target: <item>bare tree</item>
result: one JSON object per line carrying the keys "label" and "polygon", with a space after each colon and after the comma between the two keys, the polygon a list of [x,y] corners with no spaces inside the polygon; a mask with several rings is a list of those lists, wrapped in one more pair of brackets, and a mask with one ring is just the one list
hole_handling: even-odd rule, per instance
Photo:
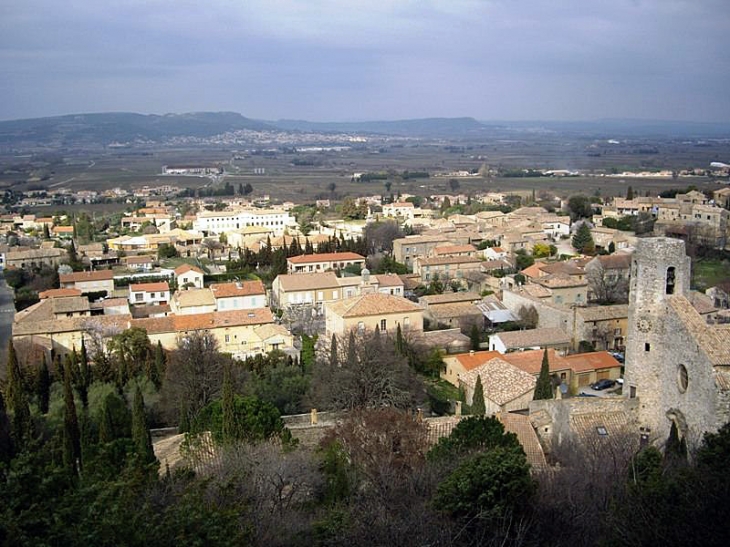
{"label": "bare tree", "polygon": [[532,305],[521,305],[518,311],[518,321],[523,328],[528,329],[532,329],[537,328],[539,321],[539,315],[537,309]]}
{"label": "bare tree", "polygon": [[347,336],[338,338],[336,342],[336,363],[332,358],[329,340],[320,347],[315,366],[309,398],[312,405],[318,408],[331,409],[353,409],[388,406],[407,408],[415,406],[423,397],[423,386],[407,363],[407,359],[396,352],[394,342],[377,331],[356,332],[352,330]]}
{"label": "bare tree", "polygon": [[163,407],[169,419],[175,421],[183,408],[192,419],[204,406],[211,402],[219,395],[222,383],[224,366],[231,358],[219,352],[216,340],[209,332],[195,331],[186,337],[179,340],[177,349],[170,353],[162,390]]}
{"label": "bare tree", "polygon": [[607,269],[597,257],[586,266],[586,276],[589,287],[589,297],[591,300],[601,304],[607,304],[628,303],[629,281],[619,270],[611,269]]}

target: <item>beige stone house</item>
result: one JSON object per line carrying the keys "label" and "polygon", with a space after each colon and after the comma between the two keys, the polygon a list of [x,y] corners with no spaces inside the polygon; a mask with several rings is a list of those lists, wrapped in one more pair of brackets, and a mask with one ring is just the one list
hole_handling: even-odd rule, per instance
{"label": "beige stone house", "polygon": [[499,412],[514,412],[528,409],[534,395],[536,379],[533,375],[527,373],[512,365],[500,357],[495,357],[478,367],[462,375],[459,380],[460,387],[464,388],[467,404],[472,405],[474,401],[474,393],[477,377],[481,378],[486,411],[486,415],[493,415]]}
{"label": "beige stone house", "polygon": [[210,288],[202,288],[200,289],[189,289],[175,292],[170,301],[170,308],[172,312],[177,315],[187,315],[203,313],[208,313],[216,311],[216,301]]}
{"label": "beige stone house", "polygon": [[333,334],[341,336],[355,329],[360,332],[373,331],[377,328],[382,333],[389,333],[394,336],[399,325],[404,332],[408,330],[418,332],[423,331],[423,308],[416,304],[404,298],[374,292],[359,296],[333,302],[326,302],[325,307],[326,333],[329,338]]}
{"label": "beige stone house", "polygon": [[75,272],[68,274],[60,274],[59,279],[61,288],[72,288],[80,290],[83,293],[88,293],[104,291],[110,296],[114,290],[113,270],[95,270],[93,271]]}
{"label": "beige stone house", "polygon": [[294,256],[287,259],[289,274],[324,272],[330,270],[337,270],[354,265],[365,268],[365,258],[357,253],[347,252],[339,253],[324,253]]}

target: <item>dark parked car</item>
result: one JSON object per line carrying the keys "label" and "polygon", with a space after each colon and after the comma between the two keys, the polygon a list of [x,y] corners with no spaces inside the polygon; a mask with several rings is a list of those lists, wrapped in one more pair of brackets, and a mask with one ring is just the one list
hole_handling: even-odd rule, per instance
{"label": "dark parked car", "polygon": [[608,379],[602,379],[590,385],[591,388],[595,390],[602,390],[607,389],[615,385],[615,381]]}

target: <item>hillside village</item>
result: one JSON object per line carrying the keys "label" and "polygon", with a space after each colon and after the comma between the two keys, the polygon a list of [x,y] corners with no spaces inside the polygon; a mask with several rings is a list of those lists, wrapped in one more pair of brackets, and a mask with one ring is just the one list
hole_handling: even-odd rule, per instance
{"label": "hillside village", "polygon": [[[237,198],[170,200],[151,198],[115,219],[94,219],[85,214],[47,216],[6,214],[0,217],[4,240],[0,253],[5,280],[14,289],[17,309],[12,325],[12,351],[21,368],[32,370],[40,362],[53,364],[57,374],[82,351],[99,367],[140,332],[148,353],[124,362],[158,383],[160,370],[150,372],[150,359],[187,351],[196,340],[207,340],[215,350],[259,373],[279,361],[305,370],[312,362],[345,363],[355,359],[377,369],[402,359],[427,382],[426,398],[387,394],[378,405],[410,407],[427,429],[431,445],[448,436],[468,414],[494,416],[519,441],[533,475],[561,468],[577,446],[626,455],[645,445],[663,448],[677,435],[691,452],[701,445],[704,433],[716,431],[730,419],[730,351],[725,334],[730,323],[730,288],[725,281],[702,292],[691,290],[688,252],[697,247],[723,252],[727,245],[730,193],[723,188],[710,197],[693,189],[667,198],[614,198],[605,202],[580,196],[523,205],[512,196],[492,193],[474,196],[442,195],[382,203],[379,196],[306,206],[285,203],[272,206]],[[328,394],[321,408],[305,412],[306,397],[287,407],[304,414],[283,417],[293,437],[312,447],[340,422],[341,411],[359,406],[335,372],[329,377],[313,377]],[[182,455],[178,444],[158,443],[168,468],[188,463],[199,471],[209,465]],[[187,420],[188,409],[181,408],[177,421]],[[161,425],[178,425],[169,416]],[[370,393],[371,402],[384,394]]]}

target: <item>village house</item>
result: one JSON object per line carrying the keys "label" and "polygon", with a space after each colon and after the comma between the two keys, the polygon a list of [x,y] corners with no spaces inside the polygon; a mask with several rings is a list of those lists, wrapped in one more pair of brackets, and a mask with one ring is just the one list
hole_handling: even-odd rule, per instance
{"label": "village house", "polygon": [[271,295],[271,306],[278,309],[288,309],[306,306],[311,307],[315,314],[320,315],[324,312],[324,306],[326,302],[334,301],[341,299],[341,288],[338,282],[338,278],[334,272],[323,272],[319,273],[291,274],[277,276],[272,284]]}
{"label": "village house", "polygon": [[571,345],[571,338],[566,332],[561,329],[555,328],[542,328],[540,329],[531,329],[516,331],[502,332],[494,334],[489,337],[489,349],[501,353],[506,353],[512,351],[519,351],[529,349],[537,349],[552,348],[563,354],[567,352]]}
{"label": "village house", "polygon": [[164,282],[157,282],[133,284],[129,284],[129,301],[130,305],[164,305],[169,303],[170,299],[170,289],[168,284],[165,280]]}
{"label": "village house", "polygon": [[445,283],[455,280],[463,284],[463,278],[472,272],[481,272],[481,265],[482,261],[476,258],[466,256],[462,257],[457,256],[455,257],[416,257],[413,264],[413,272],[420,276],[421,282],[425,284],[437,279]]}
{"label": "village house", "polygon": [[59,274],[60,288],[71,288],[79,290],[85,294],[89,293],[106,292],[107,295],[111,295],[114,290],[114,282],[112,270],[92,270],[94,271],[75,272],[68,274]]}
{"label": "village house", "polygon": [[252,280],[250,281],[238,281],[227,283],[211,284],[210,288],[215,301],[216,311],[224,311],[261,308],[267,306],[266,290],[263,284],[260,280]]}
{"label": "village house", "polygon": [[14,250],[12,247],[4,253],[4,267],[9,268],[29,269],[36,268],[41,268],[45,266],[55,268],[60,264],[67,261],[68,257],[68,253],[63,249],[54,248],[48,249],[32,249]]}
{"label": "village house", "polygon": [[289,274],[324,272],[330,270],[339,270],[349,266],[358,266],[361,268],[365,268],[365,258],[357,253],[349,252],[342,252],[338,253],[326,253],[294,256],[287,259],[288,269]]}
{"label": "village house", "polygon": [[334,334],[340,336],[344,335],[355,329],[359,332],[379,330],[381,334],[387,333],[394,336],[398,327],[403,331],[410,331],[419,332],[423,330],[423,308],[404,298],[374,292],[334,302],[326,302],[325,307],[326,332],[327,338]]}
{"label": "village house", "polygon": [[422,296],[417,302],[424,307],[424,317],[431,325],[453,328],[458,328],[465,333],[469,333],[475,324],[481,332],[484,326],[484,317],[477,304],[481,302],[480,294],[465,292],[448,292],[443,294]]}
{"label": "village house", "polygon": [[173,295],[170,301],[170,308],[172,312],[177,315],[188,315],[206,313],[216,311],[216,302],[211,290],[207,288],[190,288],[192,289],[178,291]]}
{"label": "village house", "polygon": [[183,264],[174,270],[174,276],[178,287],[182,289],[190,287],[199,288],[203,288],[204,284],[204,272],[198,267],[187,264]]}
{"label": "village house", "polygon": [[435,247],[446,245],[450,245],[450,241],[443,235],[433,235],[431,236],[408,236],[404,238],[395,239],[393,242],[393,256],[397,262],[405,264],[411,272],[415,258],[429,256]]}
{"label": "village house", "polygon": [[491,359],[485,363],[463,374],[459,379],[459,385],[464,391],[467,404],[474,405],[474,394],[477,377],[481,378],[486,411],[486,415],[493,415],[500,412],[505,413],[526,410],[533,398],[537,379],[531,374],[525,372],[507,362],[500,356]]}
{"label": "village house", "polygon": [[130,270],[148,272],[153,269],[156,257],[151,255],[139,255],[135,256],[123,257],[123,264]]}

